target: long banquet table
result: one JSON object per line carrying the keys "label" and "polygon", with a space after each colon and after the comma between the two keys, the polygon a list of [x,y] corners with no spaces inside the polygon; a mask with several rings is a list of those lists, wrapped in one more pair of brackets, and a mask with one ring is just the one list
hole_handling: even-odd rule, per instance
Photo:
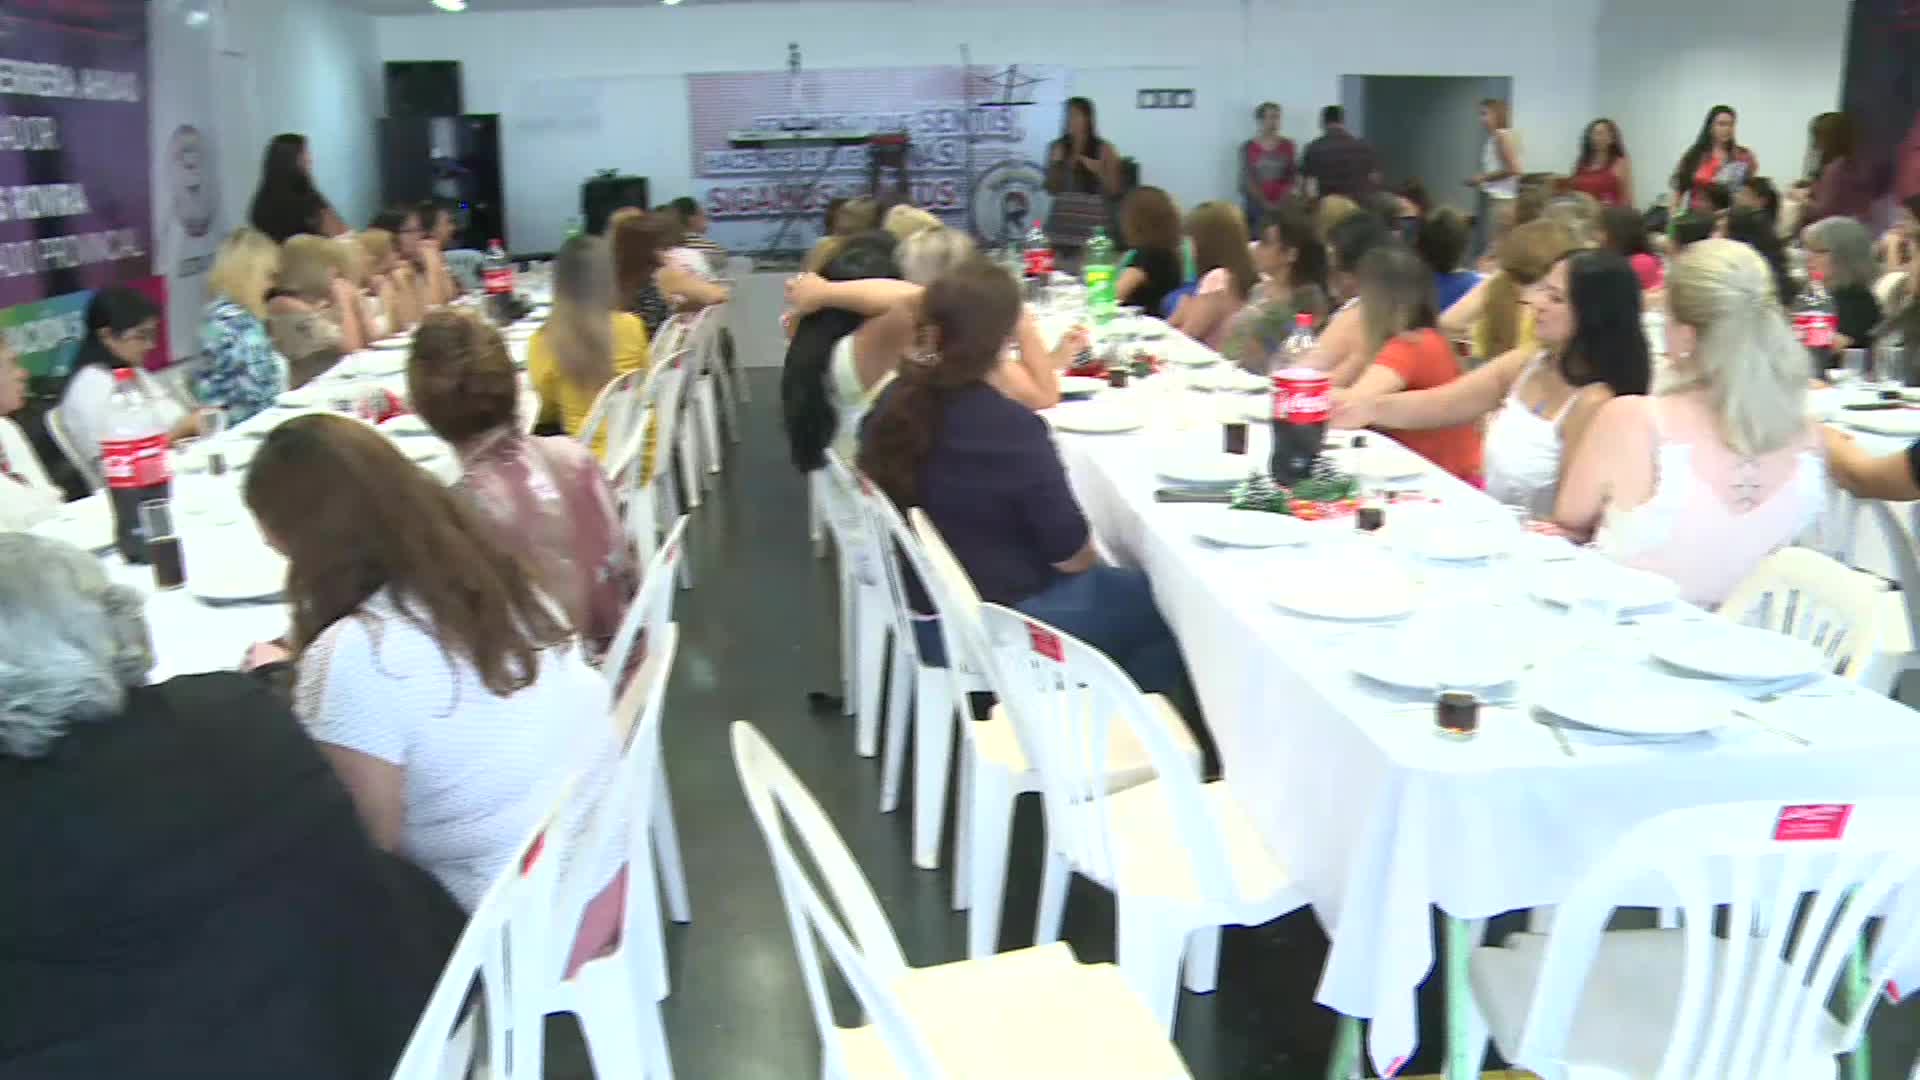
{"label": "long banquet table", "polygon": [[[1148,572],[1158,604],[1179,641],[1234,792],[1308,896],[1332,943],[1315,999],[1346,1016],[1370,1020],[1369,1050],[1376,1067],[1388,1076],[1417,1046],[1415,989],[1435,966],[1431,908],[1447,914],[1456,953],[1475,942],[1468,921],[1556,903],[1629,827],[1665,810],[1726,801],[1839,802],[1908,794],[1920,757],[1920,726],[1906,708],[1839,678],[1764,705],[1737,698],[1740,709],[1808,740],[1806,747],[1756,724],[1734,722],[1717,733],[1662,744],[1575,740],[1571,751],[1523,709],[1483,711],[1479,737],[1462,743],[1436,737],[1431,710],[1353,674],[1350,662],[1393,630],[1288,615],[1264,595],[1269,584],[1292,575],[1346,571],[1358,578],[1384,557],[1413,572],[1422,595],[1415,616],[1493,649],[1516,650],[1537,667],[1518,681],[1521,704],[1538,677],[1586,677],[1600,696],[1615,673],[1660,678],[1647,654],[1650,636],[1714,617],[1683,605],[1600,630],[1532,597],[1528,583],[1538,574],[1606,575],[1610,565],[1591,551],[1556,550],[1522,539],[1507,509],[1378,435],[1370,452],[1404,455],[1415,479],[1391,485],[1418,491],[1461,520],[1503,521],[1514,528],[1519,553],[1480,562],[1438,563],[1395,551],[1390,536],[1399,506],[1388,508],[1388,532],[1366,537],[1347,518],[1313,523],[1323,534],[1305,549],[1232,550],[1203,545],[1194,538],[1194,517],[1219,508],[1155,501],[1156,469],[1173,455],[1220,449],[1219,415],[1238,410],[1176,372],[1102,394],[1101,407],[1130,397],[1148,426],[1133,433],[1055,436],[1075,492],[1110,557]],[[1253,424],[1249,463],[1264,464],[1268,432]],[[1464,955],[1452,955],[1449,992],[1464,992]],[[1477,1066],[1454,1053],[1448,1075],[1477,1075]],[[1173,354],[1202,348],[1176,336],[1159,348]],[[1056,413],[1095,405],[1067,402]]]}

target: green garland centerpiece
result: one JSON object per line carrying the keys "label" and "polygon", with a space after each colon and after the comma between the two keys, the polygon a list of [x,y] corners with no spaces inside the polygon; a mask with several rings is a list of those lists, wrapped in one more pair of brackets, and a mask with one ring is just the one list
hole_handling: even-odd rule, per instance
{"label": "green garland centerpiece", "polygon": [[1352,475],[1341,471],[1323,456],[1316,456],[1310,475],[1289,488],[1278,484],[1263,469],[1233,488],[1230,506],[1235,509],[1262,511],[1310,519],[1329,517],[1352,512],[1360,489],[1359,481]]}

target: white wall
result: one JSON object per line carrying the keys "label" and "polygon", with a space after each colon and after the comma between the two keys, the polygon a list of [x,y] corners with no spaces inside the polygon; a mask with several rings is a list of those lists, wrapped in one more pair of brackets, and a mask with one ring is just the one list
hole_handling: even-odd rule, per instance
{"label": "white wall", "polygon": [[1744,0],[1737,10],[1682,0],[1609,0],[1599,19],[1597,112],[1617,120],[1634,159],[1637,200],[1644,205],[1663,190],[1679,158],[1694,139],[1709,107],[1730,104],[1739,114],[1738,139],[1758,157],[1761,172],[1782,185],[1800,175],[1806,146],[1806,128],[1811,116],[1836,108],[1840,100],[1850,6],[1847,0]]}
{"label": "white wall", "polygon": [[376,124],[384,110],[373,17],[339,4],[294,0],[223,0],[213,9],[218,47],[219,148],[222,204],[229,221],[245,222],[266,141],[279,132],[306,133],[312,145],[317,185],[348,223],[359,226],[379,207],[379,180]]}
{"label": "white wall", "polygon": [[1478,118],[1480,102],[1489,98],[1507,99],[1512,93],[1504,78],[1371,76],[1365,79],[1364,105],[1348,108],[1349,119],[1364,116],[1361,129],[1378,150],[1388,183],[1396,187],[1409,178],[1420,178],[1435,206],[1449,206],[1467,213],[1473,210],[1477,195],[1461,181],[1481,170],[1481,154],[1487,135]]}
{"label": "white wall", "polygon": [[[897,0],[893,2],[692,5],[381,17],[375,21],[380,60],[451,59],[462,61],[468,111],[502,113],[509,226],[519,249],[556,244],[576,207],[578,183],[598,168],[614,168],[651,177],[656,202],[687,191],[691,181],[684,75],[691,72],[781,69],[789,40],[799,43],[809,69],[957,64],[960,44],[968,43],[976,64],[1049,63],[1073,70],[1073,91],[1097,100],[1102,133],[1141,162],[1145,181],[1167,188],[1182,204],[1234,195],[1234,148],[1252,130],[1251,107],[1268,98],[1283,104],[1286,132],[1303,144],[1316,134],[1318,108],[1337,99],[1342,74],[1512,75],[1518,128],[1570,139],[1593,110],[1592,36],[1600,0],[1478,0],[1471,16],[1416,0],[1350,0],[1336,10],[1310,0],[1074,0],[1043,5],[1003,1]],[[515,121],[537,96],[559,94],[598,114],[599,123],[574,131],[530,130]],[[1134,89],[1172,86],[1196,89],[1198,107],[1190,111],[1134,110]]]}

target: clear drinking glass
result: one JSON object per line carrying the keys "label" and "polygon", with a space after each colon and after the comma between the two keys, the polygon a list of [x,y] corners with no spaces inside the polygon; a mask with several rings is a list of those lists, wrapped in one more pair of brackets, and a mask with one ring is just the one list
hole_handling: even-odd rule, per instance
{"label": "clear drinking glass", "polygon": [[[1890,340],[1881,340],[1871,351],[1871,377],[1876,384],[1882,387],[1899,387],[1905,383],[1905,374],[1901,369],[1901,358],[1904,351],[1903,343]],[[1858,352],[1863,354],[1863,369],[1867,350],[1851,348],[1848,352],[1850,367],[1852,354]]]}
{"label": "clear drinking glass", "polygon": [[139,507],[139,517],[156,588],[164,591],[178,588],[184,584],[184,567],[179,537],[174,524],[171,503],[165,499],[143,501]]}

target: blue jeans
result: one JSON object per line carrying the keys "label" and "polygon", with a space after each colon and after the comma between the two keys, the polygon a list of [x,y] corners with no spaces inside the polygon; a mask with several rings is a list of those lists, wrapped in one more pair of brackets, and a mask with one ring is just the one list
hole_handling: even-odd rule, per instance
{"label": "blue jeans", "polygon": [[1147,576],[1141,570],[1099,566],[1079,574],[1064,575],[1042,591],[1011,606],[1102,651],[1123,669],[1145,693],[1173,693],[1184,688],[1185,669],[1176,641],[1155,605]]}

